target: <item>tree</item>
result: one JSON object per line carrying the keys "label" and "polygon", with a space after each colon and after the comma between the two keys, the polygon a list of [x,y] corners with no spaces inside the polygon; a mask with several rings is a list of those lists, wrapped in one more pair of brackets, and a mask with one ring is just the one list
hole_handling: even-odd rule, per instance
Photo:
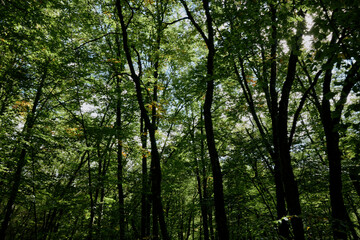
{"label": "tree", "polygon": [[163,238],[165,239],[169,239],[167,229],[165,223],[162,204],[161,197],[161,175],[160,158],[155,137],[155,125],[151,122],[144,104],[140,81],[141,71],[141,64],[142,63],[138,62],[139,66],[139,74],[140,75],[136,74],[128,42],[127,25],[125,24],[122,7],[120,0],[116,0],[116,6],[121,25],[123,46],[127,61],[130,71],[131,77],[134,82],[136,89],[136,94],[138,102],[142,117],[149,132],[151,145],[151,183],[153,211],[153,233],[154,239],[158,238],[157,222],[159,222]]}
{"label": "tree", "polygon": [[[321,68],[317,75],[324,71],[322,90],[322,97],[321,101],[314,90],[313,95],[322,123],[326,139],[327,154],[329,165],[329,185],[332,215],[333,235],[334,239],[346,239],[348,229],[352,230],[353,238],[358,239],[357,235],[353,227],[344,202],[342,190],[342,153],[339,146],[340,134],[339,134],[341,118],[346,101],[352,89],[358,81],[358,72],[359,68],[358,63],[352,63],[352,54],[353,48],[357,48],[356,44],[351,47],[347,41],[343,42],[346,35],[356,38],[356,33],[351,31],[347,32],[346,28],[343,24],[342,20],[343,16],[339,11],[340,4],[330,5],[329,9],[325,7],[325,3],[320,0],[321,12],[316,20],[322,23],[319,27],[314,27],[313,30],[316,34],[317,39],[321,39],[320,32],[326,34],[327,29],[333,34],[330,41],[316,55],[317,59],[324,62]],[[349,66],[345,66],[347,72],[345,78],[340,84],[342,87],[339,93],[339,99],[331,106],[330,100],[336,95],[335,91],[330,88],[333,81],[333,72],[335,69],[335,63],[340,67],[343,58],[350,60]],[[347,13],[349,17],[356,11],[352,4],[348,5],[343,6],[349,9]],[[332,15],[328,15],[331,8],[332,10]],[[327,25],[323,25],[324,17]],[[317,47],[322,44],[316,42]],[[307,77],[311,78],[309,72]],[[349,24],[353,24],[351,20]]]}
{"label": "tree", "polygon": [[207,143],[212,169],[214,180],[213,184],[215,211],[215,216],[218,234],[223,239],[229,239],[229,235],[226,216],[224,200],[223,183],[220,162],[215,142],[211,110],[213,100],[214,88],[214,59],[215,55],[214,32],[212,15],[211,14],[209,1],[202,1],[204,11],[205,11],[206,20],[207,36],[205,34],[192,15],[185,1],[181,1],[191,22],[204,40],[208,49],[207,62],[207,81],[206,85],[207,87],[204,105],[204,121],[206,133]]}

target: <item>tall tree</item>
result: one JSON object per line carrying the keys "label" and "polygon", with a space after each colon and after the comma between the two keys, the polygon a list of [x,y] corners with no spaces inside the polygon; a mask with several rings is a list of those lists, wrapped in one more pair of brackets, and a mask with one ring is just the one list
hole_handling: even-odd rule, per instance
{"label": "tall tree", "polygon": [[48,76],[48,63],[45,63],[43,73],[36,89],[36,93],[31,111],[27,115],[26,121],[24,125],[22,133],[23,133],[23,142],[24,142],[20,148],[20,150],[15,172],[14,171],[13,178],[13,184],[8,201],[6,205],[5,213],[4,218],[1,225],[0,235],[0,239],[5,239],[6,235],[6,231],[8,227],[14,207],[15,202],[18,192],[22,176],[23,169],[26,163],[26,156],[28,152],[28,147],[29,149],[28,143],[32,135],[33,128],[36,123],[36,114],[38,114],[38,107],[39,107],[45,82]]}
{"label": "tall tree", "polygon": [[[356,23],[352,19],[352,15],[359,11],[357,7],[352,4],[342,3],[328,5],[323,1],[319,1],[320,8],[319,17],[315,20],[321,24],[314,26],[312,30],[317,40],[316,45],[323,50],[316,52],[316,58],[320,63],[323,62],[321,69],[314,78],[315,79],[323,71],[322,98],[320,101],[314,89],[312,96],[314,97],[316,106],[319,112],[326,140],[326,149],[329,166],[329,185],[331,208],[333,235],[334,239],[347,239],[349,228],[355,240],[359,238],[354,228],[345,205],[343,194],[342,171],[342,151],[339,144],[340,140],[340,134],[339,132],[345,104],[353,88],[359,81],[359,63],[353,60],[358,58],[354,52],[355,49],[359,49],[359,45],[355,43],[353,45],[352,40],[358,37],[358,33],[348,29],[348,24],[352,25]],[[335,64],[346,68],[346,76],[341,83],[341,89],[339,92],[339,98],[331,105],[331,101],[337,93],[332,87],[334,81],[333,71],[336,69]],[[331,40],[322,45],[319,41],[325,36],[326,29],[329,29],[332,35]],[[345,13],[340,10],[341,6],[347,9]],[[349,19],[344,22],[344,13]],[[342,64],[343,59],[349,62],[344,65]],[[308,77],[311,79],[309,72],[307,72]],[[306,72],[308,66],[304,66]],[[321,33],[325,34],[323,36],[319,35]],[[323,26],[326,21],[326,27]]]}
{"label": "tall tree", "polygon": [[181,1],[190,20],[205,42],[208,49],[207,62],[207,73],[206,92],[204,106],[204,120],[206,133],[207,145],[211,162],[213,176],[214,180],[213,185],[215,209],[215,217],[219,236],[225,240],[229,239],[229,234],[225,209],[223,185],[223,181],[217,148],[216,148],[212,116],[212,110],[211,108],[213,100],[214,90],[214,69],[215,47],[213,21],[210,9],[210,3],[206,0],[201,1],[205,12],[207,33],[207,36],[200,26],[195,20],[185,1]]}
{"label": "tall tree", "polygon": [[[236,43],[234,35],[229,38],[232,44],[239,44],[243,47],[238,54],[232,55],[236,75],[239,81],[246,100],[249,106],[249,110],[262,137],[266,148],[274,162],[274,177],[276,188],[277,210],[278,218],[280,222],[279,233],[283,238],[290,238],[288,227],[284,219],[288,212],[292,217],[291,222],[293,229],[295,239],[304,239],[304,232],[301,217],[300,197],[291,162],[290,150],[294,128],[289,132],[288,128],[289,114],[289,101],[296,74],[296,67],[300,53],[301,42],[304,29],[304,20],[298,20],[296,26],[290,26],[285,11],[289,11],[290,6],[286,4],[270,4],[268,11],[268,18],[271,22],[269,27],[270,33],[268,37],[269,41],[269,45],[252,45],[251,40],[257,40],[261,43],[267,43],[261,39],[262,36],[249,32],[241,32],[233,31],[243,38],[249,38],[249,42],[243,43]],[[263,91],[271,120],[272,136],[272,144],[268,142],[264,125],[256,110],[254,91],[249,85],[255,77],[259,83],[259,88]],[[290,48],[288,64],[282,64],[282,71],[286,72],[285,76],[278,73],[279,69],[278,58],[278,46],[282,36],[278,32],[278,28],[279,24],[296,28],[296,35],[288,35]],[[259,66],[257,70],[252,70],[253,60],[247,56],[255,53],[259,55]],[[247,3],[246,8],[251,8],[254,12],[263,10],[263,3]],[[253,19],[250,18],[250,22],[245,24],[251,28],[259,25],[254,25],[257,21],[261,21],[266,24],[263,20],[257,18]],[[292,9],[297,16],[303,19],[305,14],[300,10]],[[230,25],[234,31],[237,26],[230,16]],[[253,17],[254,13],[250,13],[241,18],[245,21],[249,21],[246,17]],[[248,51],[245,44],[249,44],[252,48]],[[300,104],[297,111],[301,111],[303,104]],[[293,127],[297,120],[296,116],[293,120]],[[283,19],[279,19],[279,15],[284,15]],[[286,211],[285,200],[288,209]],[[240,31],[246,29],[244,26]],[[233,58],[237,55],[237,59]],[[302,98],[306,99],[306,95]]]}
{"label": "tall tree", "polygon": [[[162,235],[164,239],[169,239],[166,224],[164,219],[163,208],[161,198],[161,175],[160,156],[159,154],[155,136],[155,132],[156,128],[151,122],[144,104],[142,91],[141,86],[141,64],[142,63],[138,62],[139,66],[139,74],[136,73],[131,54],[130,47],[128,43],[128,35],[127,30],[128,24],[125,24],[123,13],[123,6],[120,0],[116,0],[116,6],[121,26],[123,47],[126,57],[130,72],[131,77],[134,82],[136,89],[136,94],[138,102],[142,117],[145,123],[145,127],[148,129],[150,137],[151,149],[151,184],[152,196],[153,218],[153,238],[158,240],[158,235],[156,223],[159,222],[161,230]],[[133,15],[134,10],[131,9]]]}

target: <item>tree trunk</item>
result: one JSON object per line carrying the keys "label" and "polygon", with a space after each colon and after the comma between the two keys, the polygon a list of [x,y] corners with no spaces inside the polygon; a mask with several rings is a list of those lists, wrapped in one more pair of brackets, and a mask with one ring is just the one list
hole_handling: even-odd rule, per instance
{"label": "tree trunk", "polygon": [[276,90],[277,69],[277,65],[276,61],[277,57],[277,47],[278,41],[277,36],[276,9],[274,5],[270,5],[271,10],[272,28],[271,26],[272,32],[271,36],[273,43],[271,46],[271,59],[270,82],[269,86],[270,92],[270,104],[268,108],[271,114],[272,124],[273,132],[272,130],[273,143],[274,149],[272,153],[272,158],[275,166],[274,177],[276,189],[276,196],[277,204],[276,206],[278,219],[281,219],[280,225],[278,230],[279,232],[279,236],[285,239],[290,239],[290,235],[288,223],[284,220],[282,218],[287,215],[285,200],[285,195],[282,176],[281,170],[281,166],[279,154],[279,147],[278,112],[278,94]]}
{"label": "tree trunk", "polygon": [[[204,139],[203,136],[204,136],[203,129],[203,124],[201,124],[200,132],[201,136],[201,156],[202,172],[202,176],[203,182],[202,180],[203,192],[203,201],[202,206],[203,210],[203,218],[204,224],[203,222],[204,231],[204,235],[205,239],[203,240],[207,240],[209,239],[208,220],[208,211],[209,213],[208,202],[207,183],[207,175],[205,157]],[[201,112],[201,122],[203,122],[203,115]],[[208,236],[206,237],[206,231]]]}
{"label": "tree trunk", "polygon": [[326,138],[328,160],[329,162],[329,179],[330,197],[332,213],[332,218],[333,235],[334,239],[347,239],[347,232],[350,224],[349,219],[346,208],[344,202],[342,192],[341,167],[341,154],[339,148],[339,142],[338,133],[334,131],[329,120],[326,120],[326,122],[323,122]]}
{"label": "tree trunk", "polygon": [[296,54],[291,50],[288,66],[288,70],[286,79],[282,89],[282,94],[281,99],[279,103],[278,124],[278,141],[280,162],[280,166],[285,193],[285,196],[289,213],[291,216],[291,224],[293,228],[294,238],[297,239],[304,239],[304,233],[302,221],[301,216],[301,211],[299,195],[298,188],[293,171],[291,164],[290,147],[288,137],[288,107],[289,97],[292,85],[295,78],[296,66],[298,58]]}
{"label": "tree trunk", "polygon": [[[153,210],[153,218],[157,223],[157,217],[164,218],[161,199],[161,174],[160,157],[157,146],[155,135],[155,127],[151,122],[144,104],[143,99],[142,91],[140,81],[140,77],[136,74],[128,43],[127,27],[124,21],[122,10],[122,6],[120,0],[116,0],[116,6],[118,14],[120,21],[122,31],[123,47],[134,84],[136,89],[136,95],[139,106],[141,113],[141,115],[145,122],[145,126],[149,131],[151,147],[151,169],[150,169],[152,185],[151,188],[152,192]],[[166,225],[164,219],[159,219],[160,227],[162,232],[162,236],[164,240],[170,239],[168,234]],[[154,239],[158,239],[158,234],[154,234]],[[152,230],[156,233],[156,229]]]}
{"label": "tree trunk", "polygon": [[207,143],[212,168],[213,178],[213,183],[215,214],[215,218],[217,226],[218,235],[221,236],[221,239],[225,240],[229,239],[229,234],[225,209],[223,189],[223,183],[221,169],[218,154],[216,147],[212,119],[211,108],[213,100],[214,86],[214,59],[215,55],[214,38],[214,31],[212,25],[212,20],[209,8],[209,3],[207,0],[203,0],[203,5],[205,10],[206,16],[206,20],[208,33],[207,44],[208,48],[207,65],[207,84],[204,107],[204,119]]}
{"label": "tree trunk", "polygon": [[[212,120],[211,107],[213,99],[214,83],[213,79],[207,82],[207,88],[204,106],[204,118],[206,134],[208,149],[210,157],[212,169],[213,177],[214,181],[213,181],[215,208],[215,217],[217,225],[218,234],[225,240],[229,239],[227,223],[226,215],[225,210],[223,188],[223,183],[221,169],[217,149],[216,149],[214,133]],[[213,76],[213,69],[209,69],[213,67],[212,63],[213,57],[214,52],[209,54],[208,59],[208,77],[211,79]]]}
{"label": "tree trunk", "polygon": [[205,98],[205,102],[203,107],[204,111],[204,119],[207,142],[207,145],[209,153],[213,176],[213,183],[215,214],[215,218],[218,234],[225,240],[229,239],[229,234],[225,209],[223,189],[223,183],[220,163],[216,147],[212,119],[211,108],[213,100],[214,86],[214,59],[215,55],[214,36],[213,22],[210,11],[209,0],[202,0],[204,11],[205,9],[207,32],[207,36],[195,20],[185,1],[181,0],[181,1],[190,20],[203,39],[208,49],[207,62],[207,85]]}
{"label": "tree trunk", "polygon": [[[290,144],[288,134],[288,108],[291,89],[295,79],[296,67],[298,59],[298,53],[300,49],[303,31],[305,27],[304,23],[300,21],[297,25],[297,33],[292,39],[294,43],[291,47],[291,51],[287,68],[287,73],[285,81],[282,86],[281,93],[281,98],[279,104],[272,99],[272,118],[276,120],[273,123],[273,127],[276,126],[275,134],[278,134],[274,140],[277,145],[279,152],[279,156],[281,178],[284,188],[285,197],[288,209],[291,219],[291,224],[293,229],[294,239],[298,239],[300,240],[305,239],[303,225],[301,217],[301,208],[298,188],[293,171],[291,163],[290,148]],[[277,95],[275,88],[275,78],[276,74],[272,67],[271,78],[272,78],[271,95]],[[298,15],[303,16],[301,9]],[[272,61],[272,65],[276,65],[276,62]],[[275,12],[275,9],[271,10]]]}
{"label": "tree trunk", "polygon": [[90,156],[88,158],[88,179],[90,203],[90,215],[89,224],[88,235],[87,239],[92,240],[93,236],[93,223],[95,215],[94,210],[95,212],[94,200],[93,196],[92,177],[91,171]]}
{"label": "tree trunk", "polygon": [[124,240],[125,238],[125,217],[124,204],[123,181],[123,152],[121,132],[122,130],[121,104],[121,97],[120,78],[117,78],[117,82],[116,89],[117,94],[116,117],[116,122],[117,138],[116,136],[117,144],[117,182],[119,202],[119,238],[120,240]]}
{"label": "tree trunk", "polygon": [[[328,69],[325,73],[323,87],[323,96],[321,108],[319,111],[325,134],[327,147],[327,153],[329,164],[329,178],[330,198],[332,213],[332,219],[333,235],[334,239],[347,239],[347,231],[351,230],[354,239],[359,239],[346,209],[342,193],[342,181],[341,177],[342,171],[341,160],[342,154],[339,145],[339,134],[336,129],[337,125],[340,123],[342,111],[345,103],[350,92],[353,87],[359,80],[357,73],[360,66],[357,61],[348,72],[340,95],[340,99],[336,102],[334,111],[331,111],[330,101],[327,94],[331,93],[332,69]],[[335,38],[333,35],[330,45],[335,44]],[[328,61],[331,62],[331,57]]]}
{"label": "tree trunk", "polygon": [[150,211],[151,207],[150,205],[149,190],[150,192],[149,186],[149,182],[147,170],[147,157],[146,153],[147,145],[147,131],[145,127],[144,126],[144,122],[142,118],[140,118],[140,130],[142,146],[142,150],[144,151],[142,157],[142,189],[141,210],[141,237],[142,239],[149,238],[150,236]]}
{"label": "tree trunk", "polygon": [[[4,219],[1,225],[0,234],[0,240],[4,240],[6,236],[6,231],[10,222],[14,204],[18,193],[22,176],[22,172],[26,162],[27,148],[28,148],[27,144],[23,144],[17,164],[16,169],[13,176],[13,183],[8,201],[4,211]],[[47,66],[45,66],[44,72],[41,79],[37,89],[36,94],[31,112],[27,116],[25,124],[23,129],[24,141],[25,143],[29,141],[32,133],[32,130],[35,124],[36,114],[37,108],[40,102],[40,99],[42,95],[42,91],[47,75]]]}
{"label": "tree trunk", "polygon": [[215,240],[215,235],[213,225],[213,210],[212,205],[210,208],[209,206],[208,215],[209,222],[208,226],[209,224],[210,234],[210,238],[211,240]]}
{"label": "tree trunk", "polygon": [[279,236],[280,236],[285,239],[290,239],[289,225],[288,224],[284,219],[282,219],[284,217],[287,215],[284,190],[281,178],[280,165],[279,160],[275,160],[275,173],[274,173],[276,192],[276,201],[277,217],[280,221],[280,218],[281,220],[278,230],[279,232]]}
{"label": "tree trunk", "polygon": [[[203,172],[203,181],[201,181],[201,179],[198,160],[196,158],[195,161],[195,167],[196,177],[198,188],[199,197],[201,210],[202,223],[204,231],[204,240],[209,240],[209,234],[208,223],[207,214],[206,197],[206,175],[204,155],[204,146],[202,137],[203,135],[203,127],[201,126],[201,136],[200,155]],[[194,154],[197,155],[196,153],[195,144],[195,127],[193,124],[192,138],[192,142],[194,149]],[[202,125],[202,111],[201,113],[201,123]]]}
{"label": "tree trunk", "polygon": [[329,99],[325,98],[330,91],[331,76],[332,78],[331,70],[327,70],[325,73],[323,87],[323,96],[321,114],[321,118],[325,134],[326,139],[327,153],[329,164],[329,182],[330,198],[332,213],[332,221],[333,235],[334,239],[347,239],[347,233],[349,225],[349,218],[345,206],[342,193],[341,166],[341,153],[339,147],[339,134],[335,131],[334,127],[334,123],[331,115],[330,104]]}

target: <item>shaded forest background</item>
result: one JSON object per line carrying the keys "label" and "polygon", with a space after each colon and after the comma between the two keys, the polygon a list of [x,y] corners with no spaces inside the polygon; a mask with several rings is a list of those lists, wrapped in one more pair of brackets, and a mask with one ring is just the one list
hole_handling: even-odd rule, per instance
{"label": "shaded forest background", "polygon": [[359,2],[350,0],[196,0],[33,0],[15,1],[1,0],[0,8],[0,239],[212,239],[360,239],[360,80],[359,71],[360,41]]}

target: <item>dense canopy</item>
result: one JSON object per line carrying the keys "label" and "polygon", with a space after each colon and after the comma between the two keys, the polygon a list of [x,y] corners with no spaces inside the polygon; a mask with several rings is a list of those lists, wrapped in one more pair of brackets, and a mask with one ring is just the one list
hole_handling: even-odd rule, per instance
{"label": "dense canopy", "polygon": [[180,239],[218,240],[241,239],[360,239],[360,2],[350,0],[79,0],[0,0],[0,239]]}

